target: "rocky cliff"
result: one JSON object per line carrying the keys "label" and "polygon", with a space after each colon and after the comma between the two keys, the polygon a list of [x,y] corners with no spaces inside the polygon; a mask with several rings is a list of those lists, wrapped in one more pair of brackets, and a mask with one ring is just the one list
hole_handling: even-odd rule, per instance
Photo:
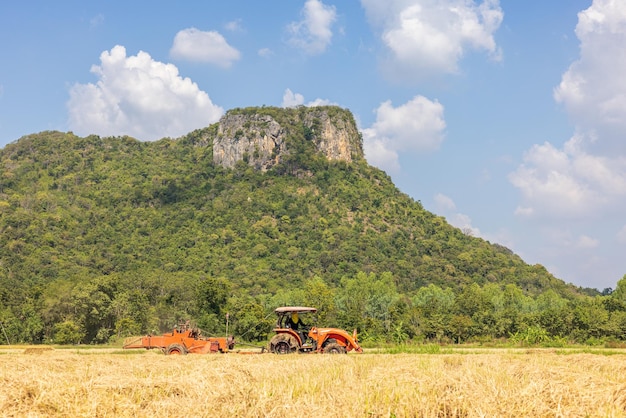
{"label": "rocky cliff", "polygon": [[351,113],[347,110],[332,106],[304,108],[303,107],[286,109],[269,107],[236,109],[227,112],[218,123],[216,136],[213,141],[213,159],[215,163],[227,167],[232,167],[239,161],[244,161],[248,164],[264,171],[281,161],[285,156],[300,152],[302,148],[313,147],[315,151],[320,153],[330,160],[339,160],[347,162],[363,158],[362,140]]}

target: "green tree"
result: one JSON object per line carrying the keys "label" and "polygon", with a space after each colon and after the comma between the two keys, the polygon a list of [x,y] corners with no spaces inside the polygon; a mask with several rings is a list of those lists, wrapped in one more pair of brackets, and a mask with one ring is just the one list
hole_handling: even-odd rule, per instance
{"label": "green tree", "polygon": [[536,297],[539,325],[543,328],[553,337],[564,337],[570,335],[573,329],[573,313],[569,301],[559,295],[554,290],[550,289]]}
{"label": "green tree", "polygon": [[335,301],[335,292],[320,276],[316,276],[311,279],[306,281],[304,287],[304,305],[311,306],[317,308],[317,318],[320,325],[325,326],[337,326],[337,314],[338,314]]}
{"label": "green tree", "polygon": [[207,277],[200,281],[197,286],[197,295],[198,307],[201,312],[218,315],[221,315],[230,294],[231,286],[228,280],[221,278]]}
{"label": "green tree", "polygon": [[391,273],[383,273],[378,277],[373,273],[367,274],[359,271],[354,278],[345,278],[341,280],[341,284],[337,294],[337,304],[340,314],[340,324],[346,328],[367,329],[369,334],[382,336],[391,330],[390,315],[390,308],[397,299],[398,295]]}
{"label": "green tree", "polygon": [[72,320],[67,320],[60,323],[55,324],[54,328],[53,341],[58,344],[77,344],[81,342],[85,337],[85,333],[81,328],[79,324]]}
{"label": "green tree", "polygon": [[234,334],[247,341],[265,341],[274,324],[275,318],[273,314],[266,314],[264,307],[252,298],[248,297],[242,297],[240,298],[233,298],[229,303],[229,309],[233,314],[229,315],[231,329]]}
{"label": "green tree", "polygon": [[573,321],[574,329],[572,332],[574,338],[578,341],[582,343],[586,342],[592,339],[600,339],[606,335],[609,324],[609,313],[605,308],[600,297],[596,298],[582,298],[578,299],[574,302],[573,313]]}
{"label": "green tree", "polygon": [[230,283],[226,280],[222,278],[208,277],[200,280],[196,288],[198,312],[198,326],[206,332],[212,334],[219,333],[224,330],[226,319],[225,310],[230,292]]}
{"label": "green tree", "polygon": [[416,316],[412,321],[418,333],[423,334],[425,338],[441,341],[448,332],[455,305],[455,296],[451,288],[443,289],[435,284],[430,284],[427,286],[420,288],[412,299],[413,306],[417,309]]}

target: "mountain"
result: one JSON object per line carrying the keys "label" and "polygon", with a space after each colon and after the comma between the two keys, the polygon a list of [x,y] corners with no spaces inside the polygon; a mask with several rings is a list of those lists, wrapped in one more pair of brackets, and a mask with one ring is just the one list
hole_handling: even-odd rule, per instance
{"label": "mountain", "polygon": [[0,150],[0,321],[11,324],[17,339],[40,342],[61,334],[85,342],[101,341],[126,332],[144,332],[167,325],[187,315],[216,328],[226,309],[256,311],[261,318],[273,303],[314,302],[298,292],[316,286],[334,296],[331,308],[340,311],[332,319],[349,326],[349,319],[341,316],[339,291],[355,280],[387,282],[394,290],[393,304],[414,299],[424,288],[449,289],[457,295],[472,286],[516,289],[529,299],[551,292],[563,301],[578,298],[584,291],[555,278],[540,265],[529,265],[506,247],[464,234],[396,188],[386,173],[368,165],[363,156],[361,137],[349,110],[327,107],[285,109],[269,107],[232,109],[217,123],[179,138],[144,143],[129,137],[79,137],[74,134],[48,131],[26,136]]}

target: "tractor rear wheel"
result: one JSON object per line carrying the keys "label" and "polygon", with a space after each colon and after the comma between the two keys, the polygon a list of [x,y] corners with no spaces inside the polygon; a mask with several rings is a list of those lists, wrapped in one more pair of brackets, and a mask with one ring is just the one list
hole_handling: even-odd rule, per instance
{"label": "tractor rear wheel", "polygon": [[277,334],[271,339],[270,344],[269,351],[276,354],[289,354],[295,352],[298,348],[298,344],[296,339],[292,335],[286,334]]}
{"label": "tractor rear wheel", "polygon": [[280,354],[287,354],[292,352],[291,348],[289,346],[285,341],[280,341],[275,347],[275,353]]}
{"label": "tractor rear wheel", "polygon": [[337,343],[328,343],[323,349],[323,353],[328,354],[346,354],[346,348]]}
{"label": "tractor rear wheel", "polygon": [[183,345],[177,344],[172,344],[166,349],[166,354],[171,355],[186,355],[188,351],[187,350]]}

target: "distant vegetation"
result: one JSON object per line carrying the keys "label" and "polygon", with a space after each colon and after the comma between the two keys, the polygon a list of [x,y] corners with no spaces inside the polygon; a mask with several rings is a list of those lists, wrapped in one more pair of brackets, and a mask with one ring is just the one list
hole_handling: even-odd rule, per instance
{"label": "distant vegetation", "polygon": [[359,160],[351,164],[327,161],[309,153],[293,155],[263,174],[242,161],[232,170],[213,165],[211,142],[217,131],[215,125],[180,138],[147,143],[124,137],[78,137],[70,133],[47,132],[26,136],[0,150],[0,317],[2,342],[102,343],[116,338],[168,329],[182,319],[191,319],[208,333],[223,333],[226,312],[235,334],[251,340],[264,340],[273,323],[272,310],[279,305],[304,304],[320,308],[319,323],[359,330],[362,340],[399,342],[414,341],[455,342],[511,338],[530,343],[567,341],[596,342],[626,340],[626,280],[621,280],[614,293],[580,289],[555,278],[540,265],[530,266],[506,248],[465,234],[399,191],[385,173]]}

